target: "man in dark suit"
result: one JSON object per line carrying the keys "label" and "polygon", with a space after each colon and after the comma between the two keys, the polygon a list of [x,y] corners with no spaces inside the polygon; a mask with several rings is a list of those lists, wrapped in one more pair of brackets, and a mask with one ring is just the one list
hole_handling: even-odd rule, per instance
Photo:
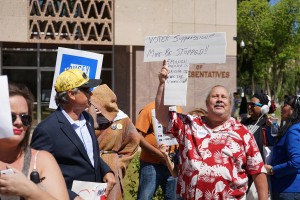
{"label": "man in dark suit", "polygon": [[114,175],[109,167],[100,157],[98,143],[94,131],[94,126],[92,117],[85,111],[90,105],[89,99],[91,94],[90,89],[100,84],[102,80],[91,79],[82,71],[78,69],[71,69],[63,72],[58,76],[55,85],[55,89],[57,93],[55,99],[58,109],[36,127],[32,136],[31,146],[36,149],[48,151],[54,155],[60,167],[66,182],[70,199],[81,200],[80,196],[71,190],[72,184],[74,180],[94,182],[108,182],[106,194],[111,190],[115,183]]}

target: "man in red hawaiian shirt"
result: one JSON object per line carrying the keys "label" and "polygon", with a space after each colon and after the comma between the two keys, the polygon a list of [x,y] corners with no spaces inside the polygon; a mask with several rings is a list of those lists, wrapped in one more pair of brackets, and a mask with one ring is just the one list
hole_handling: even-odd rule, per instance
{"label": "man in red hawaiian shirt", "polygon": [[159,75],[159,85],[156,98],[156,116],[160,123],[164,126],[178,139],[180,154],[179,175],[178,180],[177,193],[186,200],[211,199],[246,199],[246,192],[248,188],[247,182],[248,182],[247,174],[252,175],[258,194],[260,200],[268,200],[268,188],[264,165],[261,155],[254,139],[253,134],[235,119],[230,116],[231,106],[231,99],[229,91],[225,87],[218,85],[213,87],[208,94],[206,101],[206,105],[208,113],[207,117],[198,117],[180,114],[172,111],[169,112],[168,107],[164,105],[163,97],[165,82],[169,73],[169,69],[165,61]]}

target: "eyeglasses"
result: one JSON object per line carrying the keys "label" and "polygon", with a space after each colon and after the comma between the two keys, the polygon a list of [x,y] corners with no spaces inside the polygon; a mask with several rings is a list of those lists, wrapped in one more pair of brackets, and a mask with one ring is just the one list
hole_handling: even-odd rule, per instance
{"label": "eyeglasses", "polygon": [[19,116],[21,120],[23,125],[25,126],[29,126],[30,125],[32,121],[32,117],[30,115],[22,114],[16,115],[18,114],[11,113],[12,119],[12,123],[14,123],[16,121],[17,117],[18,116]]}
{"label": "eyeglasses", "polygon": [[256,107],[254,106],[262,107],[263,105],[263,104],[251,102],[248,102],[248,106],[250,106],[252,108]]}
{"label": "eyeglasses", "polygon": [[90,91],[91,93],[90,88],[86,88],[82,87],[83,88],[77,88],[84,93],[90,93]]}

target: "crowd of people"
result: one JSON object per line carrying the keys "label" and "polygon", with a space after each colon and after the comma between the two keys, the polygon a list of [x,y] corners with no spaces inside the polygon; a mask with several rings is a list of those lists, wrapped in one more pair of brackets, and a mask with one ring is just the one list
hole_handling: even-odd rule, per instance
{"label": "crowd of people", "polygon": [[[63,72],[57,77],[55,84],[57,110],[36,126],[30,139],[34,97],[25,85],[10,83],[8,88],[14,137],[0,139],[0,200],[16,199],[67,199],[82,200],[82,196],[72,190],[72,183],[76,181],[107,183],[105,194],[106,200],[121,200],[124,195],[123,179],[129,164],[141,146],[137,200],[151,200],[160,185],[165,199],[174,200],[222,199],[258,199],[262,200],[293,199],[300,199],[300,96],[285,96],[281,109],[281,121],[280,126],[275,123],[275,116],[271,115],[275,110],[270,97],[263,93],[255,93],[248,99],[245,94],[241,101],[236,101],[237,93],[232,96],[229,90],[221,85],[213,86],[208,92],[205,102],[206,108],[195,109],[184,115],[181,108],[172,109],[164,103],[163,95],[170,70],[166,61],[164,61],[158,77],[159,83],[155,100],[142,108],[135,123],[118,107],[116,94],[105,84],[101,84],[101,80],[91,79],[80,69],[70,69]],[[158,122],[164,127],[163,132],[173,135],[179,144],[169,145],[158,143],[154,132],[153,109]],[[239,110],[242,117],[238,120],[235,115]],[[272,154],[266,155],[267,148]]]}

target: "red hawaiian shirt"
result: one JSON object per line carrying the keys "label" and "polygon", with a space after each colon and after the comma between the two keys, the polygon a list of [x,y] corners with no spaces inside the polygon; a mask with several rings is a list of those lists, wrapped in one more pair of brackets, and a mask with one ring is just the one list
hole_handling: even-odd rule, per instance
{"label": "red hawaiian shirt", "polygon": [[204,118],[197,117],[170,112],[169,130],[178,140],[180,152],[179,173],[177,189],[178,194],[187,200],[210,199],[245,199],[245,194],[248,187],[248,181],[247,174],[253,174],[266,173],[262,158],[252,133],[247,130],[246,127],[233,118],[226,121],[223,125],[212,130],[207,125]]}

